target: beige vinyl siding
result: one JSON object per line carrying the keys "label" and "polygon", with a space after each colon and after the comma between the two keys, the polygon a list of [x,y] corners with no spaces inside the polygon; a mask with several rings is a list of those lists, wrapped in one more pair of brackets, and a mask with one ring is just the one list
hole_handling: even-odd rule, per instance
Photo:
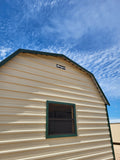
{"label": "beige vinyl siding", "polygon": [[[0,68],[0,159],[4,160],[14,160],[18,159],[25,160],[33,160],[37,159],[46,160],[80,160],[78,159],[87,160],[85,159],[94,160],[92,159],[101,160],[101,159],[108,160],[113,160],[108,125],[106,114],[105,106],[103,101],[94,83],[89,75],[79,69],[67,61],[60,58],[49,56],[26,54],[21,53],[8,62]],[[47,139],[45,134],[46,130],[46,100],[54,101],[72,103],[76,104],[77,132],[78,136],[74,137],[70,137],[54,138]],[[56,68],[56,64],[60,64],[65,66],[66,70]]]}
{"label": "beige vinyl siding", "polygon": [[120,143],[120,123],[111,123],[111,128],[112,134],[113,142]]}
{"label": "beige vinyl siding", "polygon": [[115,145],[114,143],[114,148],[116,160],[120,160],[120,145]]}
{"label": "beige vinyl siding", "polygon": [[115,154],[116,160],[119,160],[120,158],[120,123],[112,123],[110,124],[111,128],[112,136],[114,147]]}

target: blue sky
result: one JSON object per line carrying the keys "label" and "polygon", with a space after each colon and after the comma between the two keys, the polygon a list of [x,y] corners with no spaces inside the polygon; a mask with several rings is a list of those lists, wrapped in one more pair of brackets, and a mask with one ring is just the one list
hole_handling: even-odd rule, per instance
{"label": "blue sky", "polygon": [[93,73],[98,81],[104,92],[110,102],[111,106],[108,106],[109,116],[111,122],[120,122],[120,1],[118,0],[54,0],[11,0],[0,0],[0,60],[2,60],[10,54],[19,48],[61,53],[64,54],[73,60]]}

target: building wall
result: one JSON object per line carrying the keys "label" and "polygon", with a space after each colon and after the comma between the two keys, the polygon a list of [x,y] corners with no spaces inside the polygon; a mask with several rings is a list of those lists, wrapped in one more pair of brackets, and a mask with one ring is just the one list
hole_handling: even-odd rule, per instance
{"label": "building wall", "polygon": [[111,123],[111,128],[113,141],[115,143],[120,143],[120,123]]}
{"label": "building wall", "polygon": [[113,139],[114,148],[116,159],[116,160],[120,160],[120,123],[111,123],[112,139]]}
{"label": "building wall", "polygon": [[[106,160],[113,160],[112,153],[109,132],[106,114],[105,106],[103,101],[91,78],[85,73],[77,68],[73,65],[63,59],[50,56],[26,54],[21,53],[8,62],[0,68],[0,138],[0,159],[17,160],[15,159],[30,160],[40,159],[45,160],[68,160],[66,159],[76,160],[80,159],[85,160],[87,159],[92,160],[94,159],[99,160],[103,159]],[[46,129],[46,100],[54,101],[72,103],[76,104],[77,128],[77,132],[78,136],[74,137],[56,138],[46,139],[45,135]],[[56,68],[56,64],[60,64],[66,66],[66,70]]]}

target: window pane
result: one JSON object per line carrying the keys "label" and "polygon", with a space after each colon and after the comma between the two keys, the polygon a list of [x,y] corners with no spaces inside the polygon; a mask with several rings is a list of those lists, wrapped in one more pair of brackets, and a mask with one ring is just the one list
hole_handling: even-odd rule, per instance
{"label": "window pane", "polygon": [[56,106],[54,111],[55,113],[55,118],[66,119],[66,107],[61,105],[62,106]]}
{"label": "window pane", "polygon": [[54,105],[50,105],[49,108],[49,118],[54,118],[55,117],[54,113],[55,115],[54,110]]}
{"label": "window pane", "polygon": [[55,133],[66,134],[71,134],[72,132],[72,122],[70,119],[69,121],[63,120],[58,121],[60,120],[56,121],[55,122]]}
{"label": "window pane", "polygon": [[68,119],[72,119],[73,118],[72,115],[73,114],[72,111],[72,106],[68,105],[70,106],[67,105],[66,110],[66,118]]}
{"label": "window pane", "polygon": [[73,106],[72,105],[58,104],[50,104],[49,107],[49,118],[53,118],[66,119],[72,119],[73,118],[72,115],[73,114],[72,111]]}
{"label": "window pane", "polygon": [[49,102],[48,117],[48,135],[56,135],[73,134],[75,133],[74,116],[74,112],[73,105],[64,104],[50,103]]}
{"label": "window pane", "polygon": [[54,124],[54,120],[49,120],[49,125],[48,134],[50,135],[54,134],[55,130],[53,129],[55,128]]}
{"label": "window pane", "polygon": [[53,120],[48,121],[50,122],[49,127],[49,134],[51,135],[55,134],[53,135],[64,134],[70,134],[74,133],[74,128],[72,127],[74,127],[72,123],[72,120],[54,120],[56,121]]}

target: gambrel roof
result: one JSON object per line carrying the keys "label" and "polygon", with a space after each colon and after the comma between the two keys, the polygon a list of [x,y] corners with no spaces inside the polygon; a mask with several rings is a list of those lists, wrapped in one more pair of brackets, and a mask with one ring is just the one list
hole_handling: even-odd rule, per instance
{"label": "gambrel roof", "polygon": [[7,62],[17,55],[17,54],[22,53],[27,53],[36,54],[50,56],[58,57],[62,57],[62,58],[70,63],[71,63],[77,67],[79,69],[87,73],[93,80],[103,100],[105,104],[106,105],[110,105],[106,97],[97,81],[94,75],[90,72],[75,62],[70,59],[64,55],[62,54],[50,53],[46,52],[38,51],[23,49],[19,49],[13,53],[1,62],[0,61],[0,66],[2,66]]}

